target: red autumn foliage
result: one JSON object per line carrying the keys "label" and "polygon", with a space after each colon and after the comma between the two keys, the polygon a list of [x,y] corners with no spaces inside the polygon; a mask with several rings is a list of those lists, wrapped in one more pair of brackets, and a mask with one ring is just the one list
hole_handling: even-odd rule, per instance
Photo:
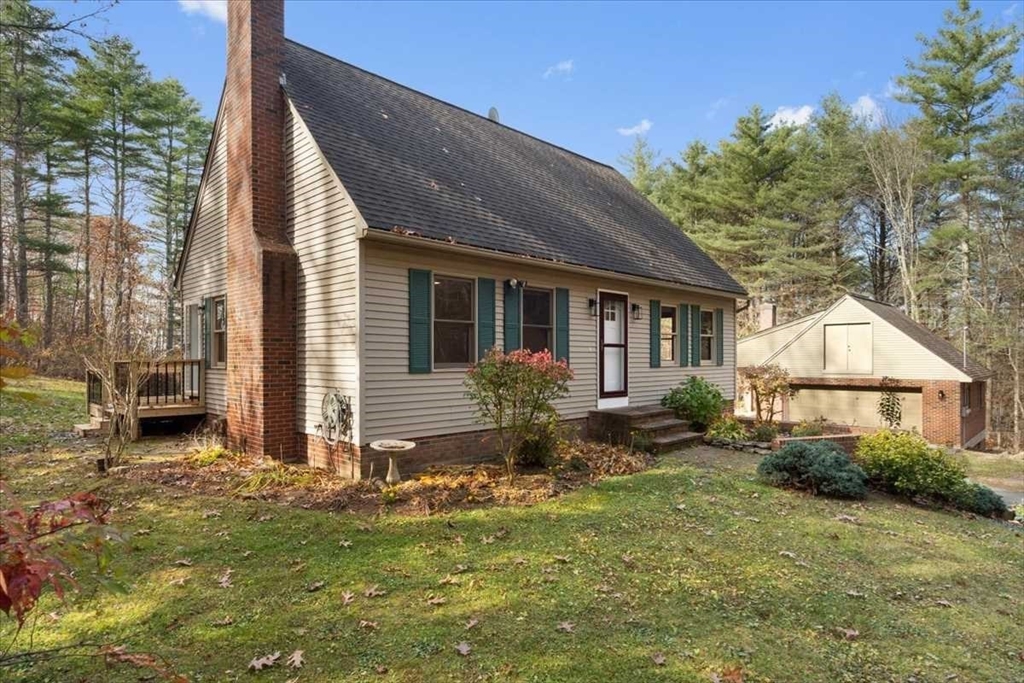
{"label": "red autumn foliage", "polygon": [[71,568],[83,557],[94,556],[102,569],[108,532],[105,527],[109,509],[107,503],[93,494],[80,491],[64,499],[42,503],[30,510],[23,508],[0,481],[0,496],[6,505],[0,512],[0,609],[17,620],[22,625],[45,589],[49,586],[61,600],[67,589],[76,587]]}

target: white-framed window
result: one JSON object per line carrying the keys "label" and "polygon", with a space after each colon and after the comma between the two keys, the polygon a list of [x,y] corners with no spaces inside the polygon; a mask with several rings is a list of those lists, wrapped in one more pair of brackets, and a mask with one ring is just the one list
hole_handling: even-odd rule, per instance
{"label": "white-framed window", "polygon": [[673,361],[676,359],[675,352],[677,345],[677,310],[675,306],[667,306],[663,305],[661,308],[660,331],[660,361]]}
{"label": "white-framed window", "polygon": [[700,310],[700,359],[702,363],[714,363],[716,346],[715,339],[715,328],[714,311]]}
{"label": "white-framed window", "polygon": [[472,364],[476,359],[475,308],[475,280],[458,276],[434,275],[433,287],[433,367],[438,368],[457,368]]}
{"label": "white-framed window", "polygon": [[225,296],[213,298],[212,331],[211,366],[222,368],[226,366],[227,356],[227,326],[226,303]]}
{"label": "white-framed window", "polygon": [[534,352],[545,350],[553,351],[553,316],[554,312],[553,295],[553,289],[525,288],[522,293],[522,348]]}

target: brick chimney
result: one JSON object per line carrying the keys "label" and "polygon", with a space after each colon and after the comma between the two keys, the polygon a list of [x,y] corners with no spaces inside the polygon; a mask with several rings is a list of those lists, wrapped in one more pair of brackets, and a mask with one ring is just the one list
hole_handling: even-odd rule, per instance
{"label": "brick chimney", "polygon": [[765,330],[774,327],[777,323],[777,307],[775,303],[769,302],[765,302],[760,305],[759,309],[758,330]]}
{"label": "brick chimney", "polygon": [[285,102],[281,84],[284,44],[284,0],[228,1],[227,64],[224,111],[227,141],[227,297],[228,319],[227,399],[227,430],[229,447],[289,460],[296,457],[296,292],[297,258],[286,234],[284,148]]}

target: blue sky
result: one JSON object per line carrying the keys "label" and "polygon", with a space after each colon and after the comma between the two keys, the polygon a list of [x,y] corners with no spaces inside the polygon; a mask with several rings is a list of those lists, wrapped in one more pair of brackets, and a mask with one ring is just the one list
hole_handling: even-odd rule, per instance
{"label": "blue sky", "polygon": [[[950,2],[839,2],[597,3],[346,3],[323,0],[287,0],[285,21],[287,37],[481,114],[496,105],[504,123],[609,164],[632,145],[632,135],[642,133],[665,155],[674,155],[696,137],[712,143],[728,135],[737,116],[753,104],[797,121],[807,116],[821,97],[832,90],[867,114],[881,107],[899,114],[899,106],[891,100],[891,79],[903,71],[906,58],[918,56],[917,33],[933,34]],[[155,77],[176,76],[202,103],[207,115],[214,115],[224,75],[224,4],[222,0],[125,0],[88,26],[93,35],[120,34],[132,39]],[[1024,0],[976,1],[990,23],[1021,22]],[[48,2],[63,17],[89,10],[87,3]]]}

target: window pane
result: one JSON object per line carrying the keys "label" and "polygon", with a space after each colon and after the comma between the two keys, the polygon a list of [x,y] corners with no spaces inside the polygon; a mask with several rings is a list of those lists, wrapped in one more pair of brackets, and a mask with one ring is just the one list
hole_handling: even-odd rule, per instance
{"label": "window pane", "polygon": [[701,337],[701,361],[709,361],[713,360],[712,355],[712,346],[713,338],[704,336],[706,337]]}
{"label": "window pane", "polygon": [[218,364],[225,363],[226,361],[226,336],[224,332],[219,332],[214,335],[214,342],[215,346],[214,351],[214,362]]}
{"label": "window pane", "polygon": [[713,312],[707,311],[701,311],[701,334],[709,335],[713,335],[714,331],[714,317]]}
{"label": "window pane", "polygon": [[662,336],[666,336],[675,333],[675,309],[669,309],[665,310],[663,309],[661,313],[661,330]]}
{"label": "window pane", "polygon": [[472,324],[453,322],[438,322],[434,322],[434,362],[436,366],[451,364],[468,364],[473,362]]}
{"label": "window pane", "polygon": [[534,327],[524,326],[523,331],[523,348],[534,352],[551,349],[551,328]]}
{"label": "window pane", "polygon": [[674,360],[674,338],[670,337],[666,337],[661,339],[661,350],[660,352],[661,360],[666,361]]}
{"label": "window pane", "polygon": [[473,282],[469,280],[439,277],[434,280],[434,318],[441,320],[450,320],[473,321]]}
{"label": "window pane", "polygon": [[222,330],[226,329],[226,308],[224,299],[215,299],[214,304],[215,314],[214,318],[216,330]]}
{"label": "window pane", "polygon": [[552,293],[546,290],[541,290],[525,289],[523,292],[523,323],[526,325],[551,325],[551,311],[552,307],[551,303]]}

